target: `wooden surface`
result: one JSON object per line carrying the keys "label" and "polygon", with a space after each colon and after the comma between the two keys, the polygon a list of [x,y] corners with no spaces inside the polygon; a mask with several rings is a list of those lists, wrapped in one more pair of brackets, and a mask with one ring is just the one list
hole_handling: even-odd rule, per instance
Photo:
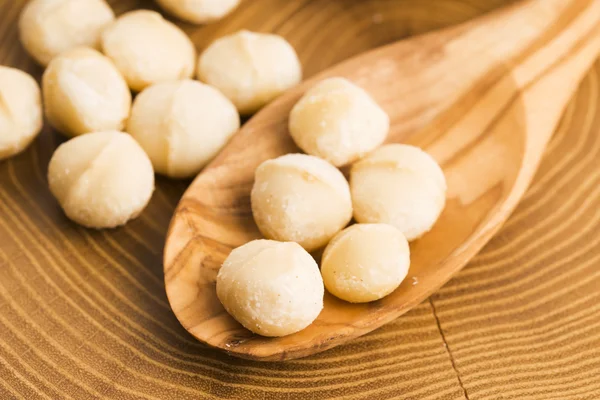
{"label": "wooden surface", "polygon": [[[178,323],[168,305],[164,289],[161,253],[170,216],[187,183],[159,179],[157,193],[141,218],[117,231],[95,232],[76,227],[65,219],[48,192],[44,175],[49,158],[60,139],[47,129],[27,152],[0,165],[0,399],[92,399],[305,398],[499,399],[600,399],[600,161],[599,63],[582,84],[551,142],[533,184],[510,219],[478,257],[433,296],[397,320],[350,343],[306,359],[267,364],[230,358],[197,342]],[[223,23],[191,31],[200,48],[216,36],[242,27],[282,33],[296,46],[309,75],[359,52],[406,36],[465,20],[506,3],[502,0],[251,0]],[[41,71],[23,52],[16,39],[15,19],[24,0],[0,0],[0,63],[26,69],[39,77]],[[114,1],[119,11],[150,2]]]}
{"label": "wooden surface", "polygon": [[[247,123],[216,159],[194,181],[184,195],[175,213],[167,238],[164,261],[166,290],[171,306],[183,326],[201,341],[236,356],[257,360],[287,360],[315,354],[351,340],[395,319],[427,298],[463,267],[489,240],[515,207],[531,181],[547,142],[557,127],[566,105],[600,53],[600,0],[527,0],[455,27],[395,43],[357,57],[327,70],[302,84],[265,108]],[[288,115],[302,94],[324,76],[343,76],[367,90],[386,111],[392,121],[387,141],[416,144],[435,157],[444,171],[448,186],[446,207],[432,230],[411,244],[411,264],[408,277],[395,292],[375,303],[351,304],[326,294],[323,310],[315,322],[302,331],[280,338],[267,338],[254,334],[235,321],[225,310],[216,296],[216,275],[225,258],[233,248],[262,237],[252,218],[250,196],[255,170],[261,162],[298,150],[288,132]],[[456,69],[465,60],[472,60],[470,66]]]}

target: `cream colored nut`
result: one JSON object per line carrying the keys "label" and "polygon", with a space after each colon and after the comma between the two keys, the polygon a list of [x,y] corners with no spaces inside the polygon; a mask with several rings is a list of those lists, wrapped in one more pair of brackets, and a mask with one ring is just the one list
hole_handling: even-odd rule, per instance
{"label": "cream colored nut", "polygon": [[389,117],[370,96],[366,91],[343,78],[330,78],[318,83],[306,93],[291,111],[289,122],[290,133],[295,142],[304,152],[323,158],[336,166],[340,166],[353,162],[378,147],[384,142],[389,130]]}
{"label": "cream colored nut", "polygon": [[321,271],[325,286],[330,293],[339,298],[354,303],[374,301],[383,298],[395,290],[406,277],[410,264],[410,251],[407,240],[401,232],[393,226],[385,224],[356,224],[346,229],[335,236],[324,251],[321,264]]}
{"label": "cream colored nut", "polygon": [[254,184],[251,194],[252,211],[258,227],[265,237],[276,240],[296,242],[309,251],[324,247],[332,237],[346,226],[352,217],[352,207],[348,183],[340,171],[322,159],[313,156],[301,154],[288,154],[275,159],[263,162],[256,170]]}
{"label": "cream colored nut", "polygon": [[446,181],[442,170],[433,158],[417,147],[399,144],[392,144],[381,147],[354,165],[351,170],[350,181],[355,219],[361,223],[387,223],[399,229],[409,241],[417,238],[430,230],[437,220],[445,205]]}
{"label": "cream colored nut", "polygon": [[49,122],[57,130],[71,137],[90,132],[108,130],[122,130],[130,113],[131,103],[131,94],[122,76],[111,61],[96,50],[82,47],[70,50],[53,59],[44,73],[42,82],[45,111]]}
{"label": "cream colored nut", "polygon": [[193,177],[218,153],[240,126],[240,118],[234,105],[216,89],[196,81],[184,80],[156,84],[146,89],[138,95],[134,103],[127,130],[140,144],[149,156],[156,172],[175,178]]}
{"label": "cream colored nut", "polygon": [[84,226],[94,228],[110,228],[122,225],[139,215],[150,200],[154,187],[154,175],[151,163],[144,151],[130,135],[115,131],[84,134],[72,139],[59,146],[51,158],[48,171],[48,178],[50,189],[69,218]]}
{"label": "cream colored nut", "polygon": [[132,90],[139,91],[155,83],[188,78],[192,77],[195,68],[196,52],[193,44],[186,34],[174,24],[164,19],[159,13],[146,10],[130,11],[122,15],[105,30],[102,35],[102,47],[105,54],[112,59],[125,78]]}
{"label": "cream colored nut", "polygon": [[299,83],[302,77],[301,65],[293,48],[285,39],[277,35],[241,31],[234,34],[218,39],[201,54],[198,67],[198,78],[222,91],[236,106],[241,114],[251,114],[278,96],[283,92]]}
{"label": "cream colored nut", "polygon": [[65,51],[81,46],[87,46],[99,49],[101,31],[114,20],[114,13],[105,0],[31,0],[25,7],[21,15],[19,23],[20,38],[24,47],[39,64],[46,66],[55,57]]}
{"label": "cream colored nut", "polygon": [[166,11],[183,20],[197,24],[202,24],[216,21],[224,17],[236,8],[239,4],[241,0],[157,0],[157,3]]}
{"label": "cream colored nut", "polygon": [[311,256],[296,243],[290,242],[286,243],[268,240],[255,240],[233,250],[225,261],[218,273],[216,285],[217,296],[227,311],[246,328],[260,335],[272,337],[289,335],[305,328],[317,318],[323,307],[324,288],[317,264]]}
{"label": "cream colored nut", "polygon": [[37,83],[30,75],[16,69],[0,66],[0,160],[14,155],[25,149],[41,131],[43,124],[41,96],[40,88]]}

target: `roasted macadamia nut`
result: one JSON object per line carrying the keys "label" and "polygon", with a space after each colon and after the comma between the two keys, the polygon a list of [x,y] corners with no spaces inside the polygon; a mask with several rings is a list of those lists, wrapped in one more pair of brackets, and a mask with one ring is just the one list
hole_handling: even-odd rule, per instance
{"label": "roasted macadamia nut", "polygon": [[25,149],[41,131],[43,124],[41,97],[40,89],[37,83],[30,75],[16,69],[0,66],[0,160],[14,155]]}
{"label": "roasted macadamia nut", "polygon": [[272,100],[286,90],[299,83],[302,76],[301,65],[295,51],[287,41],[278,35],[241,31],[234,34],[220,38],[210,45],[200,56],[198,68],[198,78],[222,91],[236,106],[241,114],[251,114]]}
{"label": "roasted macadamia nut", "polygon": [[110,7],[105,0],[31,0],[25,7],[21,15],[19,23],[20,38],[24,47],[39,64],[46,66],[55,57],[63,52],[77,47],[84,46],[99,48],[101,31],[115,19],[114,14]]}
{"label": "roasted macadamia nut", "polygon": [[366,91],[343,78],[330,78],[316,84],[313,88],[309,89],[291,111],[289,122],[289,131],[296,144],[306,153],[323,158],[336,166],[340,166],[353,162],[379,146],[384,142],[389,130],[389,117],[370,96]]}
{"label": "roasted macadamia nut", "polygon": [[109,130],[119,130],[123,129],[130,112],[131,104],[131,94],[123,77],[110,60],[97,51],[90,48],[77,48],[68,51],[53,59],[44,73],[42,85],[45,111],[49,122],[57,130],[71,137],[90,132]]}
{"label": "roasted macadamia nut", "polygon": [[164,10],[181,19],[192,23],[199,24],[213,22],[222,18],[235,9],[239,4],[241,0],[157,0],[157,2]]}
{"label": "roasted macadamia nut", "polygon": [[194,176],[215,156],[239,128],[240,124],[239,115],[235,107],[227,98],[214,88],[196,81],[184,80],[156,84],[147,88],[136,97],[127,130],[140,144],[149,156],[156,172],[175,178],[182,178]]}
{"label": "roasted macadamia nut", "polygon": [[130,135],[116,131],[91,133],[79,136],[60,145],[51,158],[48,171],[48,178],[50,189],[69,218],[84,226],[94,228],[110,228],[122,225],[139,214],[150,200],[154,187],[154,175],[151,163],[144,151]]}
{"label": "roasted macadamia nut", "polygon": [[347,181],[339,170],[320,158],[302,154],[288,154],[275,159],[263,162],[256,170],[254,184],[251,194],[252,211],[258,227],[266,238],[275,240],[296,242],[309,251],[325,246],[332,237],[347,225],[352,216],[352,209],[350,193]]}
{"label": "roasted macadamia nut", "polygon": [[305,328],[317,318],[323,307],[324,288],[317,264],[311,256],[296,243],[290,242],[286,243],[268,240],[255,240],[233,250],[225,261],[218,273],[216,287],[218,297],[227,311],[246,328],[260,335],[272,337],[289,335]]}
{"label": "roasted macadamia nut", "polygon": [[339,298],[353,303],[374,301],[383,298],[395,290],[406,277],[410,264],[410,252],[407,240],[401,232],[393,226],[385,224],[356,224],[337,234],[327,246],[322,256],[321,271],[325,286],[330,293]]}
{"label": "roasted macadamia nut", "polygon": [[446,181],[442,170],[433,158],[417,147],[399,144],[390,144],[380,148],[355,164],[351,168],[350,182],[355,219],[361,223],[387,223],[399,229],[409,241],[417,238],[430,230],[437,220],[445,205]]}
{"label": "roasted macadamia nut", "polygon": [[135,91],[140,91],[149,86],[156,83],[187,78],[191,78],[194,72],[196,59],[196,52],[193,44],[189,38],[182,30],[172,23],[164,19],[159,13],[146,10],[139,10],[125,13],[105,29],[102,35],[102,47],[105,54],[112,59],[125,78],[131,89]]}

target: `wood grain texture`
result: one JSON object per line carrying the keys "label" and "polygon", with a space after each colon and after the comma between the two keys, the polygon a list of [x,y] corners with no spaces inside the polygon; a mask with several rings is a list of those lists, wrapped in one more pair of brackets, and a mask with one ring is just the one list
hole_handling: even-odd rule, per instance
{"label": "wood grain texture", "polygon": [[[61,139],[47,129],[28,151],[0,165],[0,399],[214,399],[218,398],[353,399],[559,399],[576,400],[600,398],[600,276],[600,190],[600,106],[600,64],[596,64],[569,108],[561,126],[553,138],[533,184],[510,220],[472,263],[431,298],[397,320],[368,335],[314,357],[282,363],[261,363],[230,358],[197,342],[178,323],[168,305],[164,290],[161,251],[170,217],[187,183],[158,179],[158,189],[147,211],[137,220],[119,230],[100,232],[84,230],[66,220],[49,194],[44,175],[50,155]],[[297,47],[309,76],[354,54],[407,36],[463,21],[506,3],[502,0],[252,0],[221,23],[203,28],[186,27],[201,48],[218,35],[244,28],[283,33]],[[0,63],[26,69],[39,77],[41,71],[23,52],[16,39],[15,20],[25,0],[0,0]],[[119,11],[138,6],[152,7],[150,1],[118,0],[111,2]]]}
{"label": "wood grain texture", "polygon": [[[525,0],[496,12],[455,27],[395,43],[361,55],[325,71],[282,96],[247,122],[221,153],[194,181],[184,195],[174,215],[167,238],[164,261],[167,296],[176,315],[184,327],[201,341],[236,356],[262,361],[287,360],[310,355],[326,350],[371,331],[396,318],[424,300],[457,273],[488,241],[513,210],[531,181],[545,148],[575,90],[600,53],[600,0]],[[409,277],[393,293],[376,302],[349,304],[326,293],[323,310],[315,321],[304,330],[281,338],[267,338],[254,334],[235,321],[224,309],[216,295],[216,277],[220,266],[233,248],[262,237],[252,218],[250,196],[255,170],[263,161],[298,151],[288,132],[288,115],[300,96],[318,80],[332,76],[343,76],[367,90],[390,116],[391,124],[387,142],[416,144],[437,159],[445,174],[448,186],[446,207],[432,230],[411,244],[411,262]]]}

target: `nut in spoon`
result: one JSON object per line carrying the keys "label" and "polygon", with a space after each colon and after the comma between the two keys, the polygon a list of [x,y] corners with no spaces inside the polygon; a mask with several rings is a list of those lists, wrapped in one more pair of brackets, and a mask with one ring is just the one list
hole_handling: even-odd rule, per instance
{"label": "nut in spoon", "polygon": [[[284,95],[261,111],[247,123],[222,152],[195,180],[181,199],[171,223],[164,254],[165,283],[170,304],[182,325],[200,341],[239,357],[258,360],[282,360],[308,356],[335,346],[371,331],[396,318],[428,297],[460,270],[496,232],[515,207],[532,179],[547,144],[570,98],[600,52],[600,0],[525,0],[497,12],[455,27],[402,41],[368,52],[327,70]],[[251,215],[250,196],[255,168],[263,161],[291,152],[298,152],[287,130],[287,121],[290,110],[303,93],[317,81],[329,76],[343,76],[367,90],[388,113],[392,122],[388,142],[410,143],[423,148],[441,164],[448,182],[447,205],[440,219],[429,233],[411,244],[412,261],[408,279],[392,294],[376,302],[364,304],[350,304],[326,294],[324,309],[316,321],[303,331],[282,338],[267,338],[252,334],[226,313],[216,296],[215,281],[222,262],[233,248],[260,237]]]}

